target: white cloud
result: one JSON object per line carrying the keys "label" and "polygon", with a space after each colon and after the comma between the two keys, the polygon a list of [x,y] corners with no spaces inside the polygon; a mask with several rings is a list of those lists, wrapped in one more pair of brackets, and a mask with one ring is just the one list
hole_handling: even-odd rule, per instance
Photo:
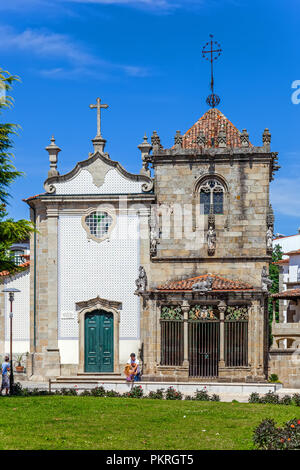
{"label": "white cloud", "polygon": [[273,207],[275,211],[281,214],[300,218],[300,177],[298,178],[279,178],[274,181],[271,186],[270,196]]}
{"label": "white cloud", "polygon": [[[63,76],[75,77],[81,74],[88,75],[96,74],[102,76],[106,74],[123,73],[129,76],[139,77],[143,77],[149,74],[149,70],[143,67],[125,64],[116,64],[102,59],[90,52],[78,42],[69,36],[45,30],[38,30],[28,29],[22,32],[18,32],[8,26],[0,26],[0,43],[2,51],[17,52],[23,52],[28,54],[32,57],[34,55],[41,59],[47,59],[47,68],[40,69],[40,74],[54,77]],[[56,60],[56,68],[48,67],[49,60]],[[61,63],[57,66],[58,59]]]}

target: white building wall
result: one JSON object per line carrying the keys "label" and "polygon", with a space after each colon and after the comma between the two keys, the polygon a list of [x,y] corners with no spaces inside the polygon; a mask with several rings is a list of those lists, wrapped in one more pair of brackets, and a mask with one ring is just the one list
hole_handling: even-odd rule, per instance
{"label": "white building wall", "polygon": [[67,181],[59,183],[55,183],[56,193],[58,195],[63,194],[67,195],[78,194],[132,194],[141,193],[144,182],[138,181],[133,181],[120,174],[116,169],[112,168],[105,175],[104,183],[99,187],[94,184],[92,175],[87,169],[83,169],[75,176],[71,179]]}
{"label": "white building wall", "polygon": [[[300,234],[279,238],[277,238],[273,240],[273,247],[277,244],[281,246],[283,253],[287,253],[287,252],[295,250],[300,249]],[[287,256],[282,257],[287,259]]]}
{"label": "white building wall", "polygon": [[[24,353],[29,352],[30,346],[30,274],[29,270],[27,270],[18,274],[12,278],[6,278],[3,285],[3,288],[16,288],[20,290],[20,293],[15,293],[13,305],[13,353]],[[9,315],[10,309],[9,294],[5,292],[5,353],[8,353],[10,349],[10,322]]]}
{"label": "white building wall", "polygon": [[135,281],[138,277],[139,257],[139,219],[137,214],[126,214],[117,216],[117,222],[108,239],[99,243],[87,238],[87,234],[81,223],[82,214],[59,215],[58,227],[58,337],[62,364],[78,364],[78,326],[75,302],[88,300],[99,296],[104,299],[122,302],[120,329],[120,362],[126,362],[131,351],[138,351],[140,334],[139,330],[140,312],[140,304],[139,297],[133,294],[136,288]]}

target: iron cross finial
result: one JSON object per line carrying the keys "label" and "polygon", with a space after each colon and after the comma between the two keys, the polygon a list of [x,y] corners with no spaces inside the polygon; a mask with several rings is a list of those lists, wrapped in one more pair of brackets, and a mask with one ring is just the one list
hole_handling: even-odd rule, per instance
{"label": "iron cross finial", "polygon": [[[208,96],[206,101],[208,105],[209,105],[214,108],[216,106],[220,103],[220,99],[219,96],[214,93],[214,86],[213,67],[213,63],[215,59],[216,61],[221,54],[222,50],[220,45],[217,41],[213,41],[213,36],[214,35],[210,34],[210,41],[208,41],[205,45],[202,50],[202,57],[211,62],[211,85],[210,83],[211,91],[212,93]],[[210,45],[210,50],[209,48]]]}
{"label": "iron cross finial", "polygon": [[97,109],[97,136],[95,137],[102,137],[101,132],[101,108],[106,109],[109,107],[107,104],[101,104],[101,99],[98,97],[96,100],[96,104],[91,104],[88,106],[92,109]]}

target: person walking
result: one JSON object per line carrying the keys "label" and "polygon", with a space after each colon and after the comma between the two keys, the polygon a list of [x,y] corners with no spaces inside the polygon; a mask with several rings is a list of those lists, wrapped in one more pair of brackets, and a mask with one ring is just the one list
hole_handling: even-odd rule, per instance
{"label": "person walking", "polygon": [[4,388],[6,391],[6,395],[8,395],[10,386],[9,380],[8,373],[10,370],[9,356],[5,356],[4,361],[2,364],[2,376],[1,393],[1,395]]}

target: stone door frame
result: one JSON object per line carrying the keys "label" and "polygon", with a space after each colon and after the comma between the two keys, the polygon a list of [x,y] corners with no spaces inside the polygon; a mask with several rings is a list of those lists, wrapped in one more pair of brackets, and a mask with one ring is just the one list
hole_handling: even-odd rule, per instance
{"label": "stone door frame", "polygon": [[119,373],[120,369],[119,358],[119,333],[120,315],[120,311],[122,308],[122,303],[103,299],[98,296],[96,298],[76,303],[76,307],[78,315],[79,331],[79,356],[78,373],[86,373],[84,369],[85,363],[85,318],[86,314],[91,313],[98,310],[102,310],[113,314],[113,323],[114,329],[113,336],[114,346],[113,344],[114,358],[114,362],[113,373]]}

